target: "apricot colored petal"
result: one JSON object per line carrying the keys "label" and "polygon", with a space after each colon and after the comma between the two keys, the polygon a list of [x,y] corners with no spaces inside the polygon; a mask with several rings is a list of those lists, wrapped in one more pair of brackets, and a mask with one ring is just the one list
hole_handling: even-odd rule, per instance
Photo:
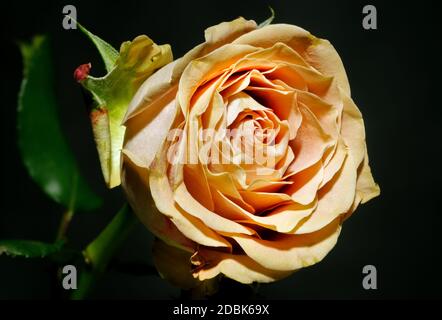
{"label": "apricot colored petal", "polygon": [[363,161],[358,169],[358,175],[356,185],[356,194],[352,205],[347,212],[343,215],[341,220],[344,221],[350,217],[356,209],[361,203],[363,204],[380,195],[380,188],[378,184],[374,181],[369,164],[368,156],[366,153]]}
{"label": "apricot colored petal", "polygon": [[295,139],[291,143],[295,155],[295,159],[288,169],[288,172],[295,174],[313,165],[323,158],[323,156],[327,149],[333,146],[333,138],[325,132],[321,126],[318,120],[315,116],[307,107],[300,105],[299,108],[303,118],[302,122]]}
{"label": "apricot colored petal", "polygon": [[184,183],[182,183],[174,190],[174,198],[178,205],[189,214],[200,220],[208,227],[220,233],[228,234],[233,233],[241,233],[251,235],[255,233],[253,231],[235,222],[225,218],[209,210],[200,204],[188,191]]}
{"label": "apricot colored petal", "polygon": [[314,42],[315,38],[307,31],[297,26],[285,24],[272,24],[265,27],[252,31],[237,38],[233,43],[250,45],[263,48],[269,48],[280,42],[285,44],[298,52],[302,57],[306,49]]}
{"label": "apricot colored petal", "polygon": [[319,188],[324,176],[324,171],[322,161],[318,161],[317,163],[302,171],[295,175],[290,178],[293,182],[284,192],[291,196],[294,201],[300,204],[304,204],[305,205],[311,203],[315,198]]}
{"label": "apricot colored petal", "polygon": [[[206,112],[201,115],[201,121],[203,130],[206,129],[215,129],[217,125],[223,118],[225,111],[225,106],[223,98],[219,92],[215,91]],[[200,141],[200,144],[206,142],[204,141]]]}
{"label": "apricot colored petal", "polygon": [[244,58],[251,59],[259,59],[271,61],[275,63],[282,62],[305,67],[309,67],[308,63],[307,63],[299,53],[284,43],[278,42],[272,46],[250,54]]}
{"label": "apricot colored petal", "polygon": [[317,206],[317,199],[314,199],[311,203],[306,205],[302,205],[297,203],[291,203],[279,206],[266,215],[261,217],[255,217],[254,220],[260,225],[280,233],[292,233],[295,228],[314,211]]}
{"label": "apricot colored petal", "polygon": [[303,105],[309,108],[309,110],[313,113],[320,123],[323,130],[331,136],[336,140],[339,133],[340,118],[342,113],[342,102],[339,104],[331,104],[317,96],[308,92],[297,91],[298,103]]}
{"label": "apricot colored petal", "polygon": [[151,194],[156,206],[160,212],[169,217],[178,229],[188,238],[202,245],[218,247],[226,247],[230,248],[230,243],[222,237],[209,228],[200,220],[191,215],[188,214],[176,206],[172,190],[166,174],[166,170],[167,162],[165,152],[166,148],[164,146],[157,156],[152,166],[149,176],[149,183]]}
{"label": "apricot colored petal", "polygon": [[184,165],[184,181],[188,187],[188,190],[193,197],[204,206],[210,210],[213,210],[214,206],[211,193],[206,175],[203,168],[201,164],[190,164]]}
{"label": "apricot colored petal", "polygon": [[272,270],[263,267],[246,255],[238,255],[204,249],[200,249],[192,259],[194,263],[200,266],[195,269],[194,274],[195,277],[202,281],[213,278],[220,274],[223,274],[227,277],[244,284],[249,284],[254,282],[265,283],[272,282],[286,277],[293,272],[279,271]]}
{"label": "apricot colored petal", "polygon": [[265,106],[271,107],[280,120],[287,120],[289,127],[289,138],[294,139],[301,124],[302,120],[302,115],[299,109],[297,99],[297,93],[293,91],[284,91],[271,88],[266,88],[253,86],[249,86],[246,90],[250,91],[253,96],[259,98],[259,101]]}
{"label": "apricot colored petal", "polygon": [[228,172],[214,173],[206,168],[207,179],[208,179],[210,185],[215,186],[221,192],[232,198],[237,199],[241,199],[241,196],[238,190],[232,177]]}
{"label": "apricot colored petal", "polygon": [[336,243],[341,230],[338,220],[335,220],[320,230],[312,233],[300,235],[295,235],[281,234],[275,239],[269,240],[265,240],[243,235],[236,235],[231,237],[238,243],[248,256],[265,268],[280,271],[291,271],[310,266],[322,260],[333,247]]}
{"label": "apricot colored petal", "polygon": [[351,206],[355,198],[356,182],[356,173],[351,155],[348,155],[339,173],[318,192],[318,206],[312,214],[295,232],[297,234],[304,234],[314,232],[323,228],[342,214],[346,213]]}
{"label": "apricot colored petal", "polygon": [[341,135],[344,141],[348,148],[348,152],[353,156],[355,168],[356,171],[360,164],[363,160],[366,152],[365,131],[363,119],[361,113],[350,97],[343,94],[344,109],[343,109],[341,125]]}
{"label": "apricot colored petal", "polygon": [[350,87],[345,69],[341,59],[335,48],[333,46],[328,40],[315,38],[313,45],[309,46],[306,51],[305,58],[308,63],[320,72],[325,75],[333,76],[337,81],[339,86],[347,95],[351,95]]}
{"label": "apricot colored petal", "polygon": [[229,103],[227,106],[227,126],[231,125],[239,114],[245,110],[270,110],[260,104],[250,96],[244,92],[240,92],[236,94],[229,97]]}
{"label": "apricot colored petal", "polygon": [[148,189],[148,170],[140,167],[133,163],[127,156],[123,155],[123,163],[121,173],[123,187],[128,201],[131,207],[143,224],[147,226],[150,231],[156,236],[169,244],[186,250],[191,252],[195,246],[195,243],[183,235],[170,220],[169,218],[159,212],[157,208],[153,206],[153,202]]}
{"label": "apricot colored petal", "polygon": [[238,222],[256,225],[278,232],[289,233],[305,218],[309,216],[316,207],[317,203],[316,200],[307,205],[302,205],[294,203],[281,202],[279,206],[275,205],[276,208],[269,208],[269,212],[262,216],[252,214],[245,210],[223,195],[224,194],[218,193],[219,197],[215,199],[216,203],[220,205],[219,208],[228,210],[221,213],[225,216],[234,219]]}
{"label": "apricot colored petal", "polygon": [[249,186],[247,186],[246,190],[252,191],[271,192],[275,192],[281,188],[281,187],[289,185],[293,183],[292,181],[272,181],[261,179],[253,181]]}
{"label": "apricot colored petal", "polygon": [[215,212],[221,216],[227,219],[236,221],[240,221],[249,220],[249,213],[243,208],[223,194],[218,190],[212,188],[213,199],[215,206]]}
{"label": "apricot colored petal", "polygon": [[291,201],[291,197],[289,195],[282,193],[272,193],[262,192],[244,191],[240,191],[241,195],[245,201],[253,207],[257,212],[261,212],[276,205]]}
{"label": "apricot colored petal", "polygon": [[125,141],[123,145],[123,153],[127,154],[137,165],[145,168],[149,168],[153,160],[160,147],[167,137],[170,129],[177,115],[176,101],[172,99],[166,104],[162,104],[161,101],[156,102],[136,116],[126,121],[126,128]]}
{"label": "apricot colored petal", "polygon": [[380,194],[380,190],[379,185],[375,182],[371,172],[371,169],[369,165],[369,159],[367,153],[366,153],[363,161],[359,170],[356,187],[358,196],[361,198],[361,203],[363,204],[376,197]]}
{"label": "apricot colored petal", "polygon": [[230,22],[223,22],[217,25],[210,27],[205,30],[205,39],[207,43],[216,44],[220,46],[224,44],[232,42],[236,38],[241,35],[257,28],[256,23],[252,20],[246,20],[240,17]]}
{"label": "apricot colored petal", "polygon": [[327,40],[316,38],[307,31],[299,27],[286,24],[273,24],[250,32],[236,39],[233,43],[246,44],[258,47],[267,48],[271,47],[278,42],[282,42],[300,54],[306,62],[324,75],[334,77],[337,81],[340,87],[346,94],[350,95],[350,88],[344,66],[339,55],[333,46]]}
{"label": "apricot colored petal", "polygon": [[130,104],[123,123],[126,127],[125,140],[123,146],[123,150],[137,165],[148,168],[152,162],[156,153],[165,139],[174,120],[178,110],[175,99],[176,89],[171,87],[171,81],[172,71],[176,61],[162,68],[145,81],[135,95]]}
{"label": "apricot colored petal", "polygon": [[230,44],[225,46],[221,47],[202,57],[191,61],[185,69],[180,79],[179,84],[178,98],[183,114],[187,114],[190,108],[190,101],[198,87],[220,75],[243,56],[258,49],[254,47],[245,45],[234,45]]}
{"label": "apricot colored petal", "polygon": [[[172,81],[172,76],[173,70],[177,63],[181,59],[177,59],[157,71],[151,76],[146,79],[135,94],[129,105],[125,116],[123,120],[123,125],[129,119],[135,116],[147,108],[151,106],[151,104],[163,96],[167,95],[169,91],[176,91],[176,85],[174,88]],[[164,104],[170,101],[162,99]]]}
{"label": "apricot colored petal", "polygon": [[345,144],[342,138],[343,137],[339,138],[335,149],[330,160],[324,167],[324,172],[323,179],[319,187],[321,188],[323,186],[330,181],[343,165],[348,152]]}

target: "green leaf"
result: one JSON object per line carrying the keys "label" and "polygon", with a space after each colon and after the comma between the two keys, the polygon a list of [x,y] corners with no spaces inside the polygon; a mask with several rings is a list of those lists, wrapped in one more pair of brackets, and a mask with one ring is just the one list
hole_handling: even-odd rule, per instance
{"label": "green leaf", "polygon": [[45,36],[37,36],[29,43],[19,44],[24,60],[24,76],[19,94],[18,113],[18,142],[22,158],[30,176],[43,190],[48,196],[58,203],[70,209],[91,210],[101,206],[101,199],[94,194],[80,173],[79,168],[64,136],[58,119],[57,110],[58,106],[56,101],[53,84],[53,72],[49,41]]}
{"label": "green leaf", "polygon": [[267,19],[258,25],[258,28],[261,28],[271,24],[275,17],[275,13],[272,7],[269,6],[269,9],[271,13],[271,16]]}
{"label": "green leaf", "polygon": [[49,256],[56,253],[60,251],[63,246],[64,242],[63,241],[59,241],[53,244],[36,241],[24,240],[0,240],[0,255],[4,253],[11,256],[19,256],[27,258],[41,258]]}
{"label": "green leaf", "polygon": [[107,72],[110,72],[114,67],[119,55],[118,51],[109,44],[97,36],[93,34],[77,22],[79,28],[93,43],[95,45],[101,56],[105,65]]}
{"label": "green leaf", "polygon": [[96,104],[91,112],[92,127],[102,170],[103,176],[108,187],[112,188],[120,184],[120,156],[125,130],[121,123],[131,100],[137,90],[145,80],[157,70],[173,60],[172,52],[170,45],[157,45],[148,36],[142,35],[131,41],[124,42],[121,46],[119,54],[111,71],[105,76],[100,78],[91,77],[86,73],[78,80],[92,95]]}

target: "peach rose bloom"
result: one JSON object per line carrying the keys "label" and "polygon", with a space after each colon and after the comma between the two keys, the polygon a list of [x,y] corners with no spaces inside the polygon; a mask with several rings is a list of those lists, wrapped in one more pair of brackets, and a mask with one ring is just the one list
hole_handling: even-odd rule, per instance
{"label": "peach rose bloom", "polygon": [[[124,120],[126,134],[123,148],[122,183],[130,204],[143,223],[159,238],[169,245],[189,252],[189,270],[197,280],[206,280],[221,274],[243,283],[274,281],[322,260],[336,243],[344,220],[350,216],[357,206],[380,194],[379,188],[374,181],[369,167],[362,115],[351,98],[349,82],[339,55],[328,41],[317,38],[299,27],[285,24],[274,24],[259,28],[254,21],[240,18],[208,28],[205,32],[205,41],[180,58],[165,66],[145,81],[132,100]],[[228,130],[248,128],[254,132],[251,136],[241,137],[227,134]],[[268,161],[253,158],[256,154],[244,151],[248,143],[258,148]],[[216,133],[208,138],[200,132]],[[218,152],[222,161],[211,156]]]}

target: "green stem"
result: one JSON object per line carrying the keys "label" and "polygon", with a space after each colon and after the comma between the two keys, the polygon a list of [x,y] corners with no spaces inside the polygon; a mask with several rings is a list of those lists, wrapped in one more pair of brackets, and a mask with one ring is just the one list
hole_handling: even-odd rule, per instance
{"label": "green stem", "polygon": [[75,172],[72,178],[72,190],[67,210],[63,213],[59,226],[57,233],[56,240],[56,241],[61,240],[65,240],[66,236],[67,230],[73,217],[75,210],[75,204],[77,196],[78,174],[76,173]]}
{"label": "green stem", "polygon": [[63,214],[60,222],[59,227],[57,232],[56,241],[65,239],[66,233],[69,225],[72,219],[74,212],[73,210],[67,209]]}
{"label": "green stem", "polygon": [[72,299],[84,299],[90,292],[93,288],[96,281],[106,269],[108,264],[115,253],[121,246],[127,237],[131,230],[137,220],[127,204],[125,204],[112,220],[98,236],[98,237],[89,244],[83,252],[83,255],[86,263],[89,268],[85,268],[80,276],[78,289],[73,292]]}

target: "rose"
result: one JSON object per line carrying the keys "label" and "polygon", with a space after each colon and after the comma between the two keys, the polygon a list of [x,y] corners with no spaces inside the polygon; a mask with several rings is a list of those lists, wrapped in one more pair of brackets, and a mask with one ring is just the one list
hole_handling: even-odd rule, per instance
{"label": "rose", "polygon": [[[293,25],[277,24],[258,28],[255,22],[241,18],[206,29],[204,42],[179,59],[165,66],[145,81],[132,100],[125,118],[126,133],[123,149],[122,182],[129,202],[143,223],[158,237],[169,245],[189,252],[187,264],[196,279],[205,280],[221,274],[243,283],[274,281],[321,260],[335,245],[343,222],[358,206],[379,194],[379,189],[373,180],[368,162],[364,125],[361,113],[351,99],[349,83],[339,55],[328,41],[314,37],[306,31]],[[228,134],[226,129],[251,128],[247,134]],[[244,151],[247,145],[252,146],[251,150],[260,150],[264,158],[255,162],[256,153]],[[211,156],[217,150],[223,161]],[[169,258],[169,265],[175,262]]]}

